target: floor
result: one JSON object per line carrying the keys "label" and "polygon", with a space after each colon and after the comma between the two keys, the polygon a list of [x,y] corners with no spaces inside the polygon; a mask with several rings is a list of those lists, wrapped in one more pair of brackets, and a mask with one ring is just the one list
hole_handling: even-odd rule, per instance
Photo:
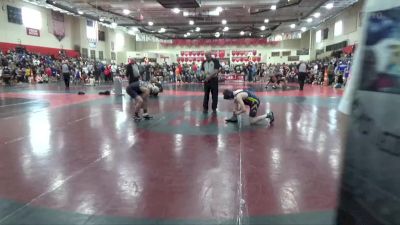
{"label": "floor", "polygon": [[[341,164],[340,115],[336,108],[343,91],[328,87],[306,86],[304,92],[300,92],[294,84],[286,90],[265,90],[262,84],[225,83],[220,85],[220,94],[224,88],[246,88],[254,90],[263,102],[258,113],[274,111],[276,119],[274,125],[262,124],[250,127],[247,116],[243,116],[238,124],[226,124],[223,119],[231,115],[232,102],[225,100],[220,96],[217,116],[202,113],[202,84],[167,84],[159,97],[150,99],[149,110],[155,117],[152,121],[133,122],[132,102],[128,96],[101,96],[96,93],[111,87],[88,87],[74,86],[67,93],[61,84],[26,85],[0,89],[0,224],[180,224],[308,224],[333,225],[339,173]],[[85,91],[86,95],[77,95],[77,91]]]}

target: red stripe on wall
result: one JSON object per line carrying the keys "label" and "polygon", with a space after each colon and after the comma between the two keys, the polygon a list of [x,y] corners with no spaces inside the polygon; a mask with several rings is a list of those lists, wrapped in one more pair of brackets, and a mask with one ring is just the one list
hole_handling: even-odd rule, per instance
{"label": "red stripe on wall", "polygon": [[[19,46],[24,47],[27,51],[38,54],[38,53],[44,55],[52,55],[57,58],[59,55],[59,51],[62,49],[57,48],[53,48],[37,46],[27,45],[23,45],[11,43],[8,43],[0,42],[0,51],[1,49],[4,53],[5,52],[11,49],[15,49],[15,47]],[[79,57],[80,53],[74,50],[63,49],[68,57]]]}

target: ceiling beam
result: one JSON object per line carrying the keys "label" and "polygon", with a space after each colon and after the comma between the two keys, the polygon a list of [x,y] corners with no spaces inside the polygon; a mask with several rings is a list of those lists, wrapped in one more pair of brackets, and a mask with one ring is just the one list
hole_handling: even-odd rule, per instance
{"label": "ceiling beam", "polygon": [[[276,10],[284,8],[291,7],[298,5],[303,1],[301,0],[299,0],[299,1],[291,3],[278,4]],[[267,9],[264,9],[253,11],[250,12],[251,15],[254,15],[266,12],[273,11],[269,8],[265,8]]]}
{"label": "ceiling beam", "polygon": [[[194,25],[193,26],[188,24],[189,23],[164,23],[160,24],[158,23],[153,26],[157,27],[171,27],[176,26],[192,28],[194,29],[197,26],[201,27],[202,26],[217,26],[221,27],[226,26],[247,25],[251,24],[254,25],[260,25],[271,26],[271,24],[275,25],[276,24],[287,23],[292,22],[296,22],[299,20],[296,18],[290,18],[292,19],[278,20],[272,20],[267,24],[262,21],[258,22],[250,21],[236,21],[228,22],[228,24],[224,25],[223,25],[219,22],[198,22]],[[124,24],[119,24],[122,26],[126,26],[128,27],[133,26],[137,26],[137,24],[126,23]],[[143,25],[147,25],[145,24],[140,24]]]}

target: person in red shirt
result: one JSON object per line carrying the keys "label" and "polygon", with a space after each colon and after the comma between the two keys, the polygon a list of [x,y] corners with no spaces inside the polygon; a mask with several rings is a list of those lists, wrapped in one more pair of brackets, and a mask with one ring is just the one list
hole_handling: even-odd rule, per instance
{"label": "person in red shirt", "polygon": [[193,62],[192,69],[195,74],[196,74],[198,69],[197,65],[194,63]]}

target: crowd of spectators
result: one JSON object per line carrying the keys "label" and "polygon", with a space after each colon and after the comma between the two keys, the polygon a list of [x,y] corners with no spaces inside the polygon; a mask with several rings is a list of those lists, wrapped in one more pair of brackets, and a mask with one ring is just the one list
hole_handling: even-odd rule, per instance
{"label": "crowd of spectators", "polygon": [[[42,83],[57,82],[64,79],[65,83],[81,84],[95,85],[105,83],[112,83],[114,75],[131,80],[136,80],[140,79],[145,81],[156,80],[163,83],[170,82],[184,83],[197,82],[202,82],[204,79],[204,75],[201,71],[200,64],[193,63],[189,64],[175,63],[170,64],[166,63],[161,64],[148,61],[144,59],[130,59],[126,65],[123,64],[109,63],[88,59],[78,58],[70,58],[66,57],[61,54],[57,57],[37,54],[25,51],[19,52],[12,50],[5,52],[0,52],[1,65],[0,70],[0,81],[6,85],[10,85],[18,83]],[[298,78],[298,64],[292,63],[273,64],[249,62],[245,64],[235,64],[221,63],[220,76],[220,80],[224,80],[224,74],[239,74],[243,75],[243,80],[250,82],[275,82],[279,79],[283,79],[288,82],[297,82]],[[305,79],[305,83],[312,84],[322,84],[327,83],[335,87],[339,88],[345,85],[349,75],[351,58],[345,58],[339,59],[335,58],[328,58],[320,61],[307,62],[307,75]],[[67,82],[64,75],[63,66],[65,71],[66,67],[70,77]],[[327,81],[323,81],[327,72]]]}

